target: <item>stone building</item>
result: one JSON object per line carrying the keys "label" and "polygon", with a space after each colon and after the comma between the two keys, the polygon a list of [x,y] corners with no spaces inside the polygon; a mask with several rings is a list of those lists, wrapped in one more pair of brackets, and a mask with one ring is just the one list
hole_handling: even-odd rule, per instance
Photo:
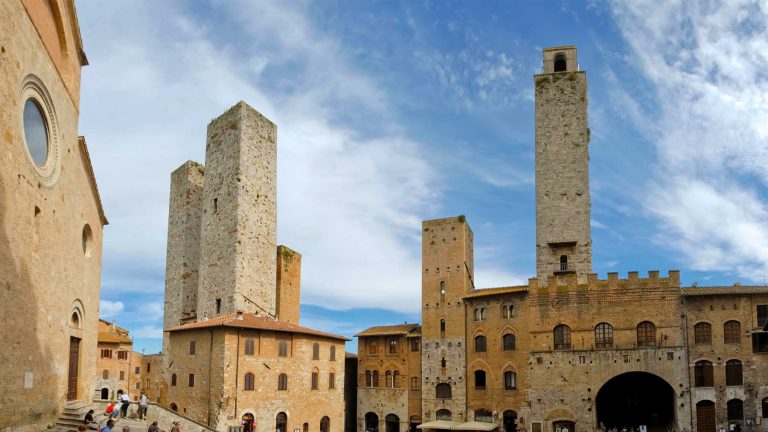
{"label": "stone building", "polygon": [[134,397],[139,394],[141,379],[140,371],[143,354],[133,351],[133,342],[129,335],[129,331],[113,323],[100,319],[96,355],[95,398],[103,400],[115,400],[125,392]]}
{"label": "stone building", "polygon": [[156,354],[141,355],[141,363],[138,367],[133,369],[140,375],[138,385],[136,388],[136,393],[143,392],[147,395],[149,401],[163,404],[160,398],[167,386],[163,372],[163,357],[161,352]]}
{"label": "stone building", "polygon": [[53,422],[69,401],[90,400],[93,396],[97,346],[103,226],[107,223],[101,204],[85,140],[78,132],[81,67],[88,64],[83,48],[73,0],[8,0],[0,2],[0,136],[3,151],[0,155],[0,304],[14,306],[0,320],[0,396],[0,430],[42,430]]}
{"label": "stone building", "polygon": [[[464,216],[422,222],[422,356],[410,361],[421,362],[421,429],[490,431],[575,432],[605,428],[713,432],[736,421],[748,431],[767,430],[768,407],[768,286],[682,287],[678,270],[663,275],[652,269],[645,278],[631,270],[624,279],[611,272],[602,280],[593,271],[590,227],[588,99],[586,73],[579,69],[575,47],[544,48],[542,73],[535,75],[536,273],[526,285],[491,288],[473,286],[473,235]],[[405,423],[364,422],[381,416],[381,406],[394,411],[391,400],[373,389],[365,370],[377,368],[376,357],[365,352],[369,345],[383,343],[372,334],[388,326],[365,330],[359,334],[358,415],[361,430],[395,432],[405,429]]]}
{"label": "stone building", "polygon": [[417,324],[407,324],[371,327],[357,334],[358,342],[358,404],[356,412],[364,414],[357,419],[357,430],[372,431],[382,429],[394,429],[411,430],[421,423],[421,326]]}
{"label": "stone building", "polygon": [[344,427],[345,338],[299,326],[301,254],[276,243],[276,162],[277,148],[276,125],[241,101],[209,124],[205,165],[188,161],[171,174],[164,322],[163,381],[158,399],[164,406],[221,431],[342,431]]}

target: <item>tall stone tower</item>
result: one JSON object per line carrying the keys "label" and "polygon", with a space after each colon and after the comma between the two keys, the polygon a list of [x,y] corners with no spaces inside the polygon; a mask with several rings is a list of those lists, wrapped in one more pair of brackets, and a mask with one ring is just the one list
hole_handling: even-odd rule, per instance
{"label": "tall stone tower", "polygon": [[276,126],[242,100],[208,125],[205,176],[202,200],[201,245],[197,315],[198,320],[236,311],[276,317]]}
{"label": "tall stone tower", "polygon": [[465,312],[462,297],[473,288],[473,234],[464,216],[423,221],[422,244],[422,358],[422,418],[426,421],[451,418],[455,421],[466,421],[466,369]]}
{"label": "tall stone tower", "polygon": [[586,73],[578,68],[576,47],[556,47],[543,49],[543,73],[535,76],[535,148],[537,275],[541,283],[546,283],[547,278],[555,275],[575,273],[580,282],[585,282],[592,267],[588,154],[589,132],[587,118],[588,99]]}

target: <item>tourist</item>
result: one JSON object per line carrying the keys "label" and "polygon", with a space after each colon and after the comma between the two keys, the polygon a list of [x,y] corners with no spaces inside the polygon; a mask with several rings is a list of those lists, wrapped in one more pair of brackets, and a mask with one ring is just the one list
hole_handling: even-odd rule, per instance
{"label": "tourist", "polygon": [[159,428],[158,423],[158,421],[153,421],[153,422],[149,427],[147,432],[164,432],[163,430]]}
{"label": "tourist", "polygon": [[92,409],[87,412],[87,413],[84,418],[84,423],[85,427],[90,428],[96,430],[98,429],[98,423],[94,421],[93,416],[93,415],[95,411]]}
{"label": "tourist", "polygon": [[148,407],[148,398],[144,392],[141,392],[141,397],[140,395],[139,402],[138,415],[140,420],[146,420],[146,416]]}
{"label": "tourist", "polygon": [[172,424],[172,428],[171,428],[170,432],[183,432],[181,428],[180,424],[178,421],[174,421]]}
{"label": "tourist", "polygon": [[111,419],[109,420],[108,420],[105,427],[101,429],[101,432],[112,432],[112,428],[114,427],[115,421]]}
{"label": "tourist", "polygon": [[117,401],[113,402],[113,409],[111,413],[110,418],[114,419],[118,419],[121,409],[122,404],[120,401]]}
{"label": "tourist", "polygon": [[111,401],[109,405],[107,407],[105,411],[105,413],[107,417],[111,417],[115,409],[115,401]]}
{"label": "tourist", "polygon": [[120,398],[121,400],[121,415],[120,413],[121,418],[125,418],[127,416],[128,408],[130,403],[130,399],[128,394],[124,392]]}

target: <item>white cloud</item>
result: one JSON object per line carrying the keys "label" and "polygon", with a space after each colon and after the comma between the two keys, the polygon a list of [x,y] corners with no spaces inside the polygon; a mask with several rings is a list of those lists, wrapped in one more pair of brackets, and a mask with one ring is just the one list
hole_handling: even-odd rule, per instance
{"label": "white cloud", "polygon": [[[658,171],[643,200],[648,210],[662,220],[665,229],[658,239],[660,244],[675,245],[694,268],[702,270],[735,270],[742,276],[761,282],[768,269],[768,213],[764,199],[764,191],[768,181],[768,76],[768,18],[765,4],[750,2],[727,2],[714,7],[694,2],[616,2],[612,3],[613,13],[632,50],[631,61],[655,87],[660,111],[655,125],[646,120],[656,117],[642,114],[638,105],[630,104],[629,117],[638,122],[638,128],[651,131],[649,137],[655,141],[659,159]],[[618,93],[626,100],[627,93]]]}
{"label": "white cloud", "polygon": [[124,306],[123,302],[117,301],[101,300],[100,305],[100,318],[111,318],[119,314],[124,310]]}
{"label": "white cloud", "polygon": [[135,338],[150,339],[162,339],[163,335],[163,331],[161,327],[157,326],[146,326],[133,329],[130,332],[131,337]]}

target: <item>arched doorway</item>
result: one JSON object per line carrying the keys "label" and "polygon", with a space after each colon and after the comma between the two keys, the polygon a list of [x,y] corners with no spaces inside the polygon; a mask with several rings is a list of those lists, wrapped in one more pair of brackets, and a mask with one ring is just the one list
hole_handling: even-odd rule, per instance
{"label": "arched doorway", "polygon": [[696,432],[716,432],[716,425],[715,406],[714,401],[704,400],[696,403]]}
{"label": "arched doorway", "polygon": [[276,432],[287,432],[287,415],[283,412],[281,412],[277,414],[276,419]]}
{"label": "arched doorway", "polygon": [[442,420],[451,421],[452,419],[452,414],[450,410],[445,409],[441,409],[436,411],[436,420]]}
{"label": "arched doorway", "polygon": [[421,417],[419,416],[411,416],[409,422],[409,431],[412,432],[417,432],[417,426],[421,424]]}
{"label": "arched doorway", "polygon": [[553,430],[556,432],[575,432],[575,422],[568,420],[559,420],[553,422]]}
{"label": "arched doorway", "polygon": [[388,414],[385,418],[386,428],[386,432],[399,432],[400,426],[400,420],[398,416],[394,414]]}
{"label": "arched doorway", "polygon": [[646,425],[649,431],[665,431],[670,427],[676,428],[675,417],[675,394],[673,388],[663,379],[653,374],[644,372],[628,372],[617,376],[606,382],[596,395],[597,425],[603,424],[607,428],[617,427],[620,431],[623,427],[638,429],[640,425]]}
{"label": "arched doorway", "polygon": [[247,413],[242,416],[242,432],[252,432],[254,429],[254,418],[253,414],[249,413]]}
{"label": "arched doorway", "polygon": [[365,432],[378,432],[378,416],[372,412],[368,412],[365,416]]}
{"label": "arched doorway", "polygon": [[517,414],[515,411],[511,410],[507,410],[503,412],[503,432],[516,432]]}
{"label": "arched doorway", "polygon": [[109,389],[107,388],[102,388],[100,394],[101,399],[104,400],[108,400],[109,398]]}

